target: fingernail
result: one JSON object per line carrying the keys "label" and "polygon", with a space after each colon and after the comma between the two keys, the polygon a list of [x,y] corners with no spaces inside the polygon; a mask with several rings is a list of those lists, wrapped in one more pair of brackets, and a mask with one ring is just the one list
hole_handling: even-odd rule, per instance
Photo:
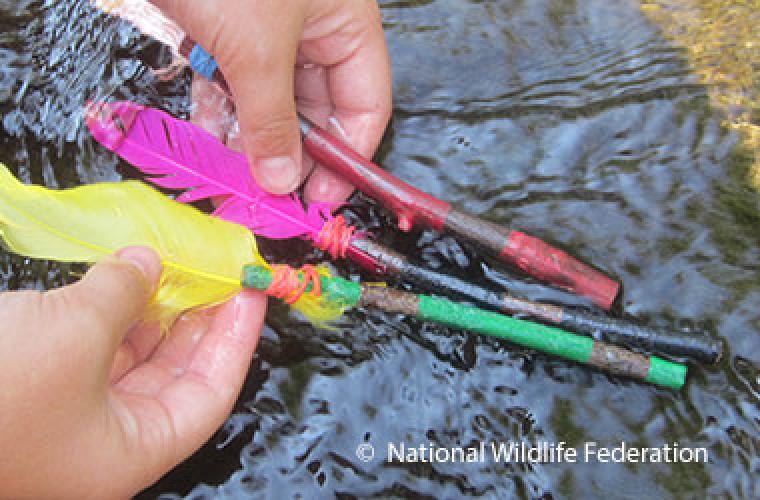
{"label": "fingernail", "polygon": [[233,311],[233,322],[231,330],[231,334],[237,337],[241,337],[245,335],[250,335],[252,330],[251,328],[252,322],[256,321],[256,317],[263,314],[262,307],[266,302],[266,298],[263,293],[251,290],[243,290],[234,298]]}
{"label": "fingernail", "polygon": [[[307,185],[305,195],[307,203],[335,203],[336,207],[343,203],[352,193],[353,187],[328,175],[313,175]],[[320,174],[325,174],[321,171]]]}
{"label": "fingernail", "polygon": [[141,271],[147,282],[155,286],[159,280],[162,271],[162,267],[160,259],[156,253],[152,249],[144,247],[127,247],[116,252],[116,257],[133,265]]}
{"label": "fingernail", "polygon": [[291,157],[272,157],[270,158],[263,158],[256,161],[254,173],[255,177],[264,188],[276,194],[284,194],[289,193],[295,190],[300,182],[299,167]]}
{"label": "fingernail", "polygon": [[334,183],[329,180],[331,179],[321,178],[315,182],[310,194],[312,198],[316,201],[325,201],[329,199]]}

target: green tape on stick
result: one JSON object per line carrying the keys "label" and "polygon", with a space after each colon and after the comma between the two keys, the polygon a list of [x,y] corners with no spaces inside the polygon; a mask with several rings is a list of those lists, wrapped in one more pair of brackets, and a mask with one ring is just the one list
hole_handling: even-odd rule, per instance
{"label": "green tape on stick", "polygon": [[445,324],[450,326],[505,339],[517,344],[578,362],[584,363],[588,361],[593,350],[594,340],[590,338],[573,334],[559,329],[520,320],[499,314],[437,298],[421,295],[419,318]]}
{"label": "green tape on stick", "polygon": [[[322,277],[320,281],[322,287],[323,295],[330,301],[341,303],[347,307],[355,307],[361,298],[361,285],[338,277]],[[260,290],[267,290],[271,284],[272,280],[272,271],[264,267],[256,265],[246,265],[243,269],[241,284],[245,288]],[[306,288],[305,292],[311,292],[312,288],[311,282]],[[304,277],[300,275],[301,280]]]}

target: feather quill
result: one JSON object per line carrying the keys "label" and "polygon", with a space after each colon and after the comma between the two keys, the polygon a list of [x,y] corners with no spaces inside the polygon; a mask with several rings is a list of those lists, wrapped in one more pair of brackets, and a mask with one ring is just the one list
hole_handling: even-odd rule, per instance
{"label": "feather quill", "polygon": [[250,227],[257,234],[270,238],[281,239],[296,237],[316,238],[327,220],[332,219],[331,210],[334,205],[323,203],[312,204],[306,211],[296,195],[273,195],[263,190],[254,179],[245,156],[228,148],[215,137],[197,125],[174,118],[162,111],[143,107],[130,102],[91,104],[86,121],[89,129],[96,140],[149,176],[148,181],[165,188],[187,190],[176,199],[181,202],[192,202],[213,197],[225,198],[213,215]]}
{"label": "feather quill", "polygon": [[[205,215],[192,207],[175,202],[141,182],[103,183],[62,190],[54,190],[20,183],[5,166],[0,164],[0,237],[11,251],[28,257],[69,262],[94,263],[127,246],[151,246],[161,255],[164,267],[160,285],[146,318],[159,321],[165,329],[184,311],[211,306],[225,301],[241,290],[240,276],[243,265],[250,262],[267,265],[258,252],[253,235],[244,227]],[[293,306],[315,324],[328,324],[344,312],[341,306],[306,294]]]}

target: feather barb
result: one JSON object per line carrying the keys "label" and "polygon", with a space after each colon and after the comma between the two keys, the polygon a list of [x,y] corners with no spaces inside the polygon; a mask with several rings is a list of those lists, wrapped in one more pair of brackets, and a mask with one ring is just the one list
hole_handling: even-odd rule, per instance
{"label": "feather barb", "polygon": [[[27,257],[68,262],[94,263],[127,246],[150,246],[161,256],[164,267],[160,285],[146,318],[160,321],[165,329],[184,311],[216,305],[230,298],[241,290],[240,274],[244,264],[252,262],[268,266],[257,250],[254,236],[245,227],[208,216],[192,207],[175,202],[141,182],[133,181],[87,185],[65,190],[54,190],[20,183],[6,167],[0,164],[0,236],[9,250]],[[312,322],[323,324],[336,319],[343,311],[321,298],[305,296],[293,305]]]}

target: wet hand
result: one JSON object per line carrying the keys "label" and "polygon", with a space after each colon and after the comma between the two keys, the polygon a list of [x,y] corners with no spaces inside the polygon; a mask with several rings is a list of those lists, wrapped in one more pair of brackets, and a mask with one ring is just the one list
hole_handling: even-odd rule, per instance
{"label": "wet hand", "polygon": [[264,296],[247,292],[214,309],[190,314],[180,318],[165,339],[156,325],[140,325],[140,320],[162,274],[158,255],[145,248],[130,248],[93,267],[79,283],[49,292],[11,292],[0,294],[0,321],[4,326],[0,341],[0,450],[4,450],[0,465],[0,494],[13,498],[98,498],[129,497],[152,483],[202,445],[226,419],[239,392],[260,334],[266,304]]}
{"label": "wet hand", "polygon": [[254,176],[263,187],[274,193],[286,193],[294,190],[310,175],[305,190],[306,201],[344,201],[354,189],[325,168],[318,166],[302,151],[296,109],[335,135],[342,138],[363,155],[371,156],[377,147],[389,119],[391,108],[391,85],[389,61],[378,8],[375,0],[229,0],[223,2],[189,2],[182,0],[153,0],[156,4],[180,23],[187,33],[216,57],[234,95],[244,148],[251,162]]}

